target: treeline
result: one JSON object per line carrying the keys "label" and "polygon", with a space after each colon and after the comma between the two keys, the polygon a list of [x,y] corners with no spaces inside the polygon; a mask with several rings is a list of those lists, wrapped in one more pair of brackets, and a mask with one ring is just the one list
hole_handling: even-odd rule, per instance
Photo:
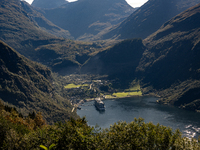
{"label": "treeline", "polygon": [[200,142],[195,139],[189,139],[181,136],[181,133],[177,129],[174,133],[171,128],[160,125],[159,124],[155,125],[151,123],[145,123],[143,119],[139,118],[130,123],[123,122],[119,122],[112,125],[109,129],[105,129],[101,130],[100,128],[89,127],[87,124],[86,118],[83,118],[75,120],[72,118],[68,121],[64,123],[59,122],[52,125],[47,125],[43,119],[41,113],[30,113],[30,115],[26,117],[20,116],[16,110],[12,109],[10,111],[6,111],[1,103],[0,108],[0,149],[5,150],[11,149],[16,150],[46,149],[65,150],[69,149],[72,150],[84,150],[96,149],[103,150],[107,149],[110,150],[132,149],[139,150],[165,150],[169,149],[174,150],[184,150],[188,149],[199,150],[200,148]]}

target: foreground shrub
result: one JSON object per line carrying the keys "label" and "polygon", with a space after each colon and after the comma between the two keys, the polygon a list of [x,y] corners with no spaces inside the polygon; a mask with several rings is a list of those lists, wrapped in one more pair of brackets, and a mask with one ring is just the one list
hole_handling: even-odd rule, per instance
{"label": "foreground shrub", "polygon": [[18,149],[24,149],[35,149],[68,150],[68,149],[73,150],[97,150],[130,150],[134,149],[137,150],[188,150],[186,149],[199,150],[200,148],[200,143],[195,139],[189,139],[181,136],[180,130],[173,131],[171,128],[160,125],[159,124],[155,125],[151,123],[145,123],[143,119],[139,118],[130,123],[122,122],[116,123],[108,128],[109,129],[98,130],[95,128],[88,126],[85,118],[75,120],[71,118],[70,120],[64,123],[59,122],[53,125],[43,125],[36,128],[31,129],[24,125],[12,123],[12,122],[1,117],[0,120],[0,139],[3,144],[0,149]]}

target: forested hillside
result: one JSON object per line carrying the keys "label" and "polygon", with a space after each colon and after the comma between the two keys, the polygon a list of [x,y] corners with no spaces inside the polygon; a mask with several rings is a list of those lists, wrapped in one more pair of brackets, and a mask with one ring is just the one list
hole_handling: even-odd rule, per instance
{"label": "forested hillside", "polygon": [[67,74],[77,72],[77,69],[88,59],[90,54],[96,52],[101,51],[104,42],[100,42],[90,43],[74,41],[68,39],[60,38],[60,36],[67,38],[71,38],[69,32],[58,27],[46,19],[42,14],[38,12],[31,6],[27,3],[23,1],[17,0],[6,0],[0,2],[0,21],[1,19],[0,27],[0,39],[19,52],[23,55],[27,57],[32,60],[40,62],[46,65],[56,72],[61,72]]}
{"label": "forested hillside", "polygon": [[58,39],[54,36],[44,31],[35,24],[29,15],[23,8],[21,5],[21,1],[17,0],[2,0],[4,1],[0,1],[0,29],[0,39],[8,44],[12,47],[14,48],[22,54],[27,56],[32,54],[31,52],[36,45],[40,45],[53,39]]}
{"label": "forested hillside", "polygon": [[139,65],[137,69],[140,77],[142,77],[142,83],[147,91],[155,90],[163,97],[159,102],[174,104],[174,105],[193,110],[199,111],[200,107],[199,103],[200,95],[199,91],[200,87],[200,74],[199,70],[200,66],[200,62],[199,59],[200,55],[199,51],[200,47],[200,28],[199,24],[200,10],[200,3],[173,18],[164,24],[162,26],[159,30],[145,39],[144,42],[147,48],[147,49],[144,53]]}
{"label": "forested hillside", "polygon": [[95,74],[108,75],[108,79],[113,80],[117,79],[117,82],[116,87],[119,88],[127,88],[130,84],[135,78],[136,77],[135,72],[136,68],[138,65],[144,51],[145,51],[145,47],[142,42],[142,39],[131,39],[129,40],[125,40],[119,43],[104,51],[99,53],[91,58],[81,69],[82,74],[83,73],[91,73]]}
{"label": "forested hillside", "polygon": [[68,39],[72,39],[74,38],[70,35],[69,31],[63,29],[57,26],[45,18],[42,14],[37,11],[37,9],[36,9],[26,2],[25,1],[21,1],[21,5],[22,9],[26,12],[29,19],[30,19],[30,23],[32,22],[37,27],[49,33],[58,37],[62,37]]}
{"label": "forested hillside", "polygon": [[70,115],[76,117],[75,113],[71,113],[72,107],[69,101],[59,96],[54,89],[51,82],[52,82],[51,71],[47,68],[37,63],[31,61],[25,58],[19,54],[14,50],[4,43],[0,42],[0,84],[0,99],[7,103],[21,109],[21,114],[26,115],[30,112],[34,111],[38,112],[42,112],[46,120],[50,122],[61,120],[69,119]]}

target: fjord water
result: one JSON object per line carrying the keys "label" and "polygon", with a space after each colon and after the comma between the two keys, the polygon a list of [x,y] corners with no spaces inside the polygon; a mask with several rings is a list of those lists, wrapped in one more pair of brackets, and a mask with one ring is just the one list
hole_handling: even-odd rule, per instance
{"label": "fjord water", "polygon": [[88,121],[88,125],[93,126],[97,125],[103,128],[108,128],[114,123],[119,121],[123,121],[130,122],[134,120],[134,118],[138,118],[140,117],[144,119],[144,122],[151,122],[155,124],[159,123],[161,125],[167,126],[173,129],[180,129],[184,136],[189,137],[193,137],[198,138],[200,135],[200,114],[198,113],[180,109],[172,106],[162,105],[155,103],[158,98],[152,97],[136,97],[132,98],[117,99],[109,100],[104,100],[106,108],[105,112],[100,112],[96,109],[94,105],[94,101],[86,102],[81,106],[81,110],[77,110],[77,114],[81,117],[86,116],[86,120]]}

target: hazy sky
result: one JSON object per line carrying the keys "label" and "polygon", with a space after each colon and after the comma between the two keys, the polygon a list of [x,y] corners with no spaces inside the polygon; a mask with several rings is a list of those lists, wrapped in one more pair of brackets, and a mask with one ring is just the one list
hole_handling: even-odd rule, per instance
{"label": "hazy sky", "polygon": [[[149,0],[126,0],[127,2],[127,4],[128,2],[130,6],[131,5],[133,7],[138,7],[142,5]],[[24,0],[31,4],[33,0]],[[70,2],[75,1],[77,0],[68,0]]]}

